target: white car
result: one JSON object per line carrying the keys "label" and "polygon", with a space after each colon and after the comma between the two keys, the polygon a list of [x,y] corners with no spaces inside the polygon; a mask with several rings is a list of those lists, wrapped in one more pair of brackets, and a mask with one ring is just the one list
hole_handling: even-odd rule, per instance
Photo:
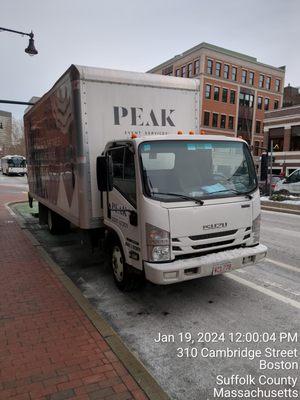
{"label": "white car", "polygon": [[276,192],[280,192],[284,194],[295,194],[300,195],[300,168],[293,172],[286,178],[276,183],[275,190]]}

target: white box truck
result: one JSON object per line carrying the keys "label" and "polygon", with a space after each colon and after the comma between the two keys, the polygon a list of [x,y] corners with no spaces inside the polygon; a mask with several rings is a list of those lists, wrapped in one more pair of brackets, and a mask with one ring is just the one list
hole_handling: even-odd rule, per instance
{"label": "white box truck", "polygon": [[139,284],[144,278],[156,284],[168,284],[221,273],[256,263],[265,257],[267,248],[259,243],[260,229],[260,201],[257,179],[249,147],[243,140],[216,135],[207,135],[199,133],[199,80],[77,66],[72,65],[47,94],[27,110],[24,117],[28,167],[29,195],[39,201],[40,217],[48,222],[50,232],[60,231],[70,223],[100,235],[104,231],[110,253],[114,280],[120,289],[129,290]]}

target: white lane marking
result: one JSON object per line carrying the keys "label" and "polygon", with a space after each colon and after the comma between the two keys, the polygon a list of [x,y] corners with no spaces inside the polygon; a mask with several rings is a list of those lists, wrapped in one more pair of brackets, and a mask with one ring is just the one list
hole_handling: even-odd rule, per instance
{"label": "white lane marking", "polygon": [[262,227],[262,234],[265,232],[263,231],[276,232],[282,235],[291,236],[296,238],[300,238],[300,233],[296,231],[285,229],[274,227],[266,227],[265,225],[263,226]]}
{"label": "white lane marking", "polygon": [[277,261],[267,258],[266,257],[264,261],[268,262],[283,268],[296,272],[300,273],[300,268],[295,267],[285,263]]}
{"label": "white lane marking", "polygon": [[286,213],[282,212],[281,213],[277,211],[273,211],[265,210],[261,209],[262,214],[263,213],[272,214],[276,214],[278,217],[278,213],[281,217],[284,216],[288,216],[293,218],[297,217],[295,218],[300,218],[300,215],[290,213]]}
{"label": "white lane marking", "polygon": [[297,301],[284,296],[266,288],[258,285],[254,283],[231,273],[227,273],[225,276],[243,285],[251,288],[257,291],[274,298],[277,300],[281,301],[294,307],[300,309],[300,302]]}

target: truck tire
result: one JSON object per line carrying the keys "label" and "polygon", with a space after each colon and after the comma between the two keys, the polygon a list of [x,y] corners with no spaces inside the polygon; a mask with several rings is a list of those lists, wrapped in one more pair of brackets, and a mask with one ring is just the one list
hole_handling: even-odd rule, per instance
{"label": "truck tire", "polygon": [[53,211],[49,209],[48,208],[47,222],[50,233],[54,235],[55,234],[60,234],[67,233],[70,229],[70,222]]}
{"label": "truck tire", "polygon": [[121,245],[119,241],[115,240],[111,246],[111,262],[113,277],[115,283],[118,288],[122,291],[127,291],[127,292],[136,290],[141,287],[144,281],[143,276],[137,274],[131,271],[132,267],[131,267],[126,264],[124,253]]}

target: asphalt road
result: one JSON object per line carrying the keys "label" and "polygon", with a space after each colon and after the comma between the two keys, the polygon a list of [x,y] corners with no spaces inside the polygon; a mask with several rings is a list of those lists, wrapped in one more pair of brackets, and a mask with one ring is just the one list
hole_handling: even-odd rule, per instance
{"label": "asphalt road", "polygon": [[[18,210],[26,217],[29,228],[50,254],[89,299],[95,307],[112,325],[128,346],[144,363],[173,400],[193,400],[221,398],[228,398],[224,393],[214,392],[214,388],[244,389],[249,388],[299,390],[299,381],[291,381],[299,375],[297,368],[299,343],[293,335],[299,331],[300,311],[300,216],[262,211],[261,242],[269,247],[268,259],[257,265],[226,274],[163,287],[147,284],[143,291],[132,293],[121,293],[115,288],[106,256],[99,249],[93,252],[82,234],[75,231],[67,235],[51,236],[45,226],[41,227],[34,213],[26,206],[18,206]],[[227,349],[231,350],[238,349],[261,351],[262,355],[252,359],[241,357],[206,357],[207,350]],[[24,178],[12,178],[0,177],[1,191],[24,191]],[[230,377],[237,374],[241,377],[251,376],[255,382],[254,386],[247,383],[243,386],[241,382],[225,385],[218,376]],[[266,348],[290,351],[290,357],[285,357],[284,353],[274,354],[267,358]],[[268,364],[274,369],[260,369],[262,358],[271,363],[278,362],[278,370],[275,364]],[[262,377],[280,379],[278,384],[272,380],[265,385]],[[187,333],[186,338],[194,341],[180,341],[180,333]],[[160,332],[168,342],[157,342]],[[286,339],[281,333],[291,333]],[[13,186],[3,186],[4,182]]]}

